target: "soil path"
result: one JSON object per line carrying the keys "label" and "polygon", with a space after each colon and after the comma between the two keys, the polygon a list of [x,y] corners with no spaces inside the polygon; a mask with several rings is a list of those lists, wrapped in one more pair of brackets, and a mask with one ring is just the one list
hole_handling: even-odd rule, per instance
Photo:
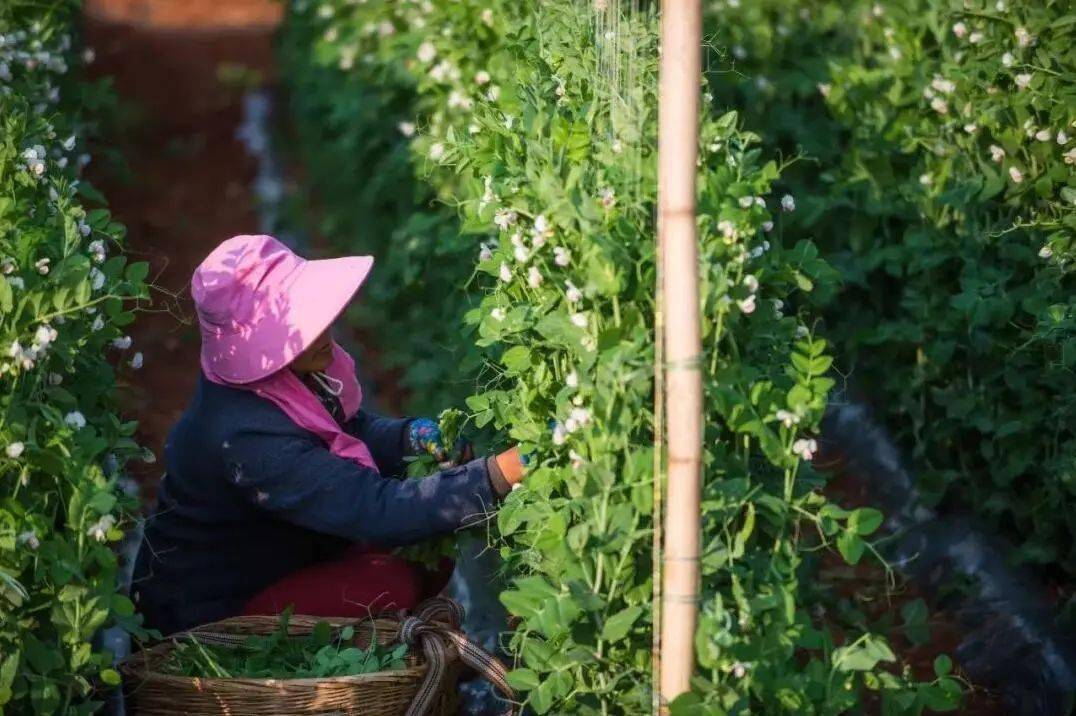
{"label": "soil path", "polygon": [[[198,375],[198,336],[188,286],[193,269],[216,244],[231,235],[257,232],[258,223],[249,188],[255,168],[235,134],[241,119],[241,95],[218,80],[219,67],[231,64],[249,67],[272,79],[272,38],[284,5],[273,0],[86,0],[85,7],[86,42],[97,52],[92,74],[113,77],[120,98],[138,120],[114,140],[124,153],[132,179],[100,168],[92,179],[109,199],[114,214],[129,228],[127,251],[133,260],[148,260],[157,290],[152,311],[142,314],[132,328],[135,346],[145,354],[145,367],[123,391],[129,412],[140,421],[140,441],[161,458],[167,432],[184,408]],[[159,464],[132,466],[147,501],[152,500],[162,468]]]}

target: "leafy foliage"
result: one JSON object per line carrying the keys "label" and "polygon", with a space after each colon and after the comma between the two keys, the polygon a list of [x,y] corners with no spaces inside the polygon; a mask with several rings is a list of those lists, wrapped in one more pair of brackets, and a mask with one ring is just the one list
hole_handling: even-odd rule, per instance
{"label": "leafy foliage", "polygon": [[[656,132],[656,19],[650,11],[622,15],[616,3],[382,2],[294,3],[285,39],[303,135],[324,143],[311,153],[311,169],[345,201],[326,210],[342,226],[359,226],[374,208],[363,185],[393,177],[404,182],[386,213],[369,219],[382,236],[341,232],[351,250],[382,249],[397,256],[381,293],[365,295],[366,313],[384,312],[424,339],[455,334],[450,352],[434,353],[439,386],[464,378],[473,389],[465,402],[477,427],[489,427],[535,456],[527,481],[500,506],[491,535],[513,580],[500,599],[520,621],[508,644],[518,659],[510,678],[537,713],[639,713],[649,711],[652,628],[654,228]],[[878,691],[887,707],[913,712],[960,690],[948,675],[920,685],[888,666],[897,660],[882,638],[854,626],[816,620],[800,586],[819,549],[838,548],[853,563],[865,553],[882,516],[874,510],[843,511],[819,494],[824,479],[809,466],[818,446],[812,436],[832,385],[827,342],[813,332],[812,303],[835,289],[835,274],[810,241],[784,242],[782,202],[770,195],[784,168],[768,158],[730,112],[703,118],[699,201],[707,411],[702,617],[696,643],[701,668],[695,692],[674,707],[675,713],[844,713],[868,690]],[[342,174],[322,172],[318,157],[360,149],[366,162]],[[394,200],[407,191],[441,202],[414,210]],[[480,358],[475,370],[452,359],[462,353]],[[390,228],[422,234],[404,242]],[[399,167],[405,159],[424,189]],[[441,286],[432,299],[420,291]]]}
{"label": "leafy foliage", "polygon": [[299,638],[290,636],[288,628],[292,612],[290,605],[280,616],[278,628],[267,636],[252,635],[238,646],[203,644],[193,635],[173,640],[174,646],[162,668],[168,673],[183,676],[225,678],[272,678],[276,679],[319,678],[365,674],[404,668],[407,644],[381,645],[374,639],[366,649],[354,644],[354,628],[349,625],[335,631],[327,621],[318,622],[309,635]]}
{"label": "leafy foliage", "polygon": [[138,630],[133,604],[117,591],[117,560],[109,544],[121,539],[125,511],[133,505],[116,487],[115,476],[125,460],[143,453],[131,438],[135,425],[118,419],[111,398],[117,375],[107,357],[130,344],[121,331],[133,318],[127,299],[146,297],[146,264],[127,264],[123,256],[107,256],[122,243],[124,228],[112,220],[94,187],[78,176],[89,157],[82,148],[95,109],[108,97],[105,88],[83,84],[67,73],[78,61],[71,42],[76,2],[42,3],[4,3],[0,10],[0,399],[0,710],[22,713],[91,713],[98,704],[90,699],[96,681],[118,684],[110,653],[93,648],[91,640],[100,628],[115,624]]}
{"label": "leafy foliage", "polygon": [[1076,16],[1068,2],[910,0],[792,4],[772,0],[752,3],[720,2],[712,5],[713,68],[735,68],[735,73],[713,73],[710,85],[717,104],[748,108],[748,125],[759,130],[772,151],[807,155],[780,178],[799,205],[784,227],[789,237],[815,237],[845,282],[825,313],[827,328],[853,381],[879,406],[913,452],[920,485],[930,500],[975,510],[1020,545],[1018,558],[1074,574],[1073,470],[1076,458],[1074,253],[1076,245],[1076,60],[1071,35]]}

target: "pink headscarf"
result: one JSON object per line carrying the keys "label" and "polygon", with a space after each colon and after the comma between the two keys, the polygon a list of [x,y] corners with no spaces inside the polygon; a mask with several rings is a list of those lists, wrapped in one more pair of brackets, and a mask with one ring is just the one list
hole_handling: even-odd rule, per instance
{"label": "pink headscarf", "polygon": [[[313,261],[304,260],[271,236],[238,236],[221,243],[200,265],[192,278],[192,291],[202,336],[201,367],[208,381],[252,391],[277,405],[293,422],[321,438],[332,453],[372,469],[378,470],[366,443],[345,432],[310,389],[287,366],[333,323],[357,292],[372,268],[373,258],[366,256]],[[352,357],[334,342],[332,361],[324,373],[342,386],[339,397],[347,420],[360,409],[362,397]]]}

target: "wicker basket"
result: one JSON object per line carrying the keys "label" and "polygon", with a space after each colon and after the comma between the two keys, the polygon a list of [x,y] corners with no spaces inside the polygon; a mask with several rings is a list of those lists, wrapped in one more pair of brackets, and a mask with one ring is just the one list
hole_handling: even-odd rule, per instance
{"label": "wicker basket", "polygon": [[[444,669],[434,683],[426,683],[431,664],[429,644],[422,643],[423,649],[411,648],[405,669],[350,676],[294,679],[202,678],[165,674],[159,668],[175,646],[168,640],[132,655],[121,666],[126,696],[136,716],[280,716],[286,714],[303,714],[363,716],[400,716],[406,713],[445,716],[457,713],[457,684],[462,667],[459,650],[452,639],[438,639],[437,657]],[[355,631],[354,644],[366,649],[374,638],[382,644],[400,641],[403,622],[396,619],[353,619],[292,616],[288,631],[293,636],[307,636],[319,621],[327,621],[336,629],[351,625]],[[186,633],[206,644],[240,644],[250,635],[269,635],[279,627],[279,619],[268,615],[231,618],[190,630]],[[456,624],[418,619],[418,632],[455,634]],[[415,701],[421,690],[425,693],[425,705]],[[432,641],[420,635],[419,640]]]}

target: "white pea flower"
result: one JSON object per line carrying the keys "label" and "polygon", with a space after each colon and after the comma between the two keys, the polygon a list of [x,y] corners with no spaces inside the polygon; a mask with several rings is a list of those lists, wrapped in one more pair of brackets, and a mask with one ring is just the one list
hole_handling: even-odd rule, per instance
{"label": "white pea flower", "polygon": [[103,240],[94,240],[87,246],[92,260],[96,263],[103,263],[107,257],[107,249]]}
{"label": "white pea flower", "polygon": [[743,283],[745,287],[747,287],[750,293],[756,293],[759,287],[759,282],[755,276],[749,274],[743,278]]}
{"label": "white pea flower", "polygon": [[320,18],[324,19],[328,19],[332,17],[334,13],[333,7],[327,4],[323,4],[319,6],[317,13]]}
{"label": "white pea flower", "polygon": [[51,259],[47,258],[42,258],[35,263],[35,267],[39,274],[44,275],[48,275],[50,268]]}
{"label": "white pea flower", "polygon": [[812,460],[818,449],[817,442],[813,439],[799,439],[794,442],[792,449],[795,454],[804,460],[808,461]]}
{"label": "white pea flower", "polygon": [[751,207],[754,203],[754,198],[751,196],[745,196],[740,198],[739,198],[738,202],[741,207],[746,209]]}
{"label": "white pea flower", "polygon": [[[578,470],[584,465],[584,461],[581,455],[574,450],[569,450],[569,458],[571,461],[572,468]],[[516,487],[522,485],[522,483],[516,483]]]}
{"label": "white pea flower", "polygon": [[1023,90],[1029,86],[1032,79],[1032,73],[1022,73],[1015,76],[1015,83],[1019,89]]}
{"label": "white pea flower", "polygon": [[506,283],[510,282],[512,278],[511,270],[506,263],[502,262],[499,269],[499,276],[500,280]]}
{"label": "white pea flower", "polygon": [[774,227],[774,222],[767,220],[762,223],[762,228],[764,232],[771,232]]}
{"label": "white pea flower", "polygon": [[573,304],[581,301],[583,296],[581,290],[570,281],[565,281],[566,291],[566,298],[568,302]]}
{"label": "white pea flower", "polygon": [[900,60],[902,57],[902,52],[899,47],[895,45],[891,45],[888,50],[890,56],[895,60]]}
{"label": "white pea flower", "polygon": [[10,275],[15,271],[16,267],[15,260],[9,257],[4,257],[0,262],[0,272],[4,275]]}
{"label": "white pea flower", "polygon": [[59,386],[63,381],[63,376],[58,373],[53,372],[48,375],[47,379],[49,384],[53,386]]}
{"label": "white pea flower", "polygon": [[1002,55],[1001,60],[1003,66],[1007,67],[1011,67],[1015,63],[1015,59],[1014,55],[1010,52],[1006,52]]}
{"label": "white pea flower", "polygon": [[24,443],[16,441],[9,444],[5,447],[5,452],[8,457],[12,459],[17,459],[24,453],[25,447]]}
{"label": "white pea flower", "polygon": [[100,315],[98,315],[93,322],[91,327],[93,331],[99,331],[104,328],[105,323],[103,317]]}
{"label": "white pea flower", "polygon": [[517,262],[524,263],[530,258],[529,252],[525,246],[520,243],[514,247],[513,255]]}
{"label": "white pea flower", "polygon": [[125,335],[121,337],[117,338],[112,341],[112,346],[117,349],[122,350],[126,350],[130,348],[133,342],[130,336]]}
{"label": "white pea flower", "polygon": [[76,137],[72,134],[62,142],[62,147],[67,151],[72,151],[76,144]]}
{"label": "white pea flower", "polygon": [[554,425],[552,432],[552,438],[553,444],[558,446],[564,444],[567,438],[567,431],[564,425],[558,421]]}
{"label": "white pea flower", "polygon": [[433,44],[427,41],[422,43],[419,47],[416,54],[419,61],[423,63],[430,63],[436,56],[436,49]]}
{"label": "white pea flower", "polygon": [[732,49],[732,53],[734,57],[738,60],[744,60],[747,56],[747,52],[745,48],[741,45],[735,45]]}
{"label": "white pea flower", "polygon": [[823,98],[828,98],[830,95],[833,86],[829,83],[818,83],[817,88],[819,92]]}
{"label": "white pea flower", "polygon": [[754,201],[755,205],[761,208],[766,208],[766,203],[764,198],[760,196],[755,196]]}
{"label": "white pea flower", "polygon": [[586,314],[582,312],[578,312],[571,315],[570,319],[572,324],[580,328],[586,328],[588,324],[588,320]]}
{"label": "white pea flower", "polygon": [[1064,130],[1059,130],[1056,135],[1056,143],[1062,146],[1068,143],[1069,137]]}
{"label": "white pea flower", "polygon": [[619,140],[615,140],[611,143],[610,147],[613,152],[617,154],[621,153],[623,150],[623,143]]}
{"label": "white pea flower", "polygon": [[803,338],[807,337],[811,334],[809,330],[806,326],[798,325],[795,331],[795,338]]}
{"label": "white pea flower", "polygon": [[106,277],[105,274],[95,267],[92,267],[89,274],[92,290],[100,290],[104,285],[106,281]]}
{"label": "white pea flower", "polygon": [[1050,130],[1046,129],[1041,129],[1035,134],[1035,138],[1039,141],[1046,142],[1052,138],[1052,134]]}
{"label": "white pea flower", "polygon": [[414,136],[416,129],[416,127],[414,123],[407,121],[401,121],[397,126],[399,132],[405,137],[409,138]]}
{"label": "white pea flower", "polygon": [[430,146],[429,153],[430,160],[438,161],[444,156],[445,150],[444,144],[440,142],[436,142]]}
{"label": "white pea flower", "polygon": [[566,267],[571,263],[571,252],[566,248],[559,246],[553,248],[554,254],[554,263],[559,266]]}
{"label": "white pea flower", "polygon": [[926,173],[919,176],[919,183],[924,186],[929,186],[932,184],[933,180],[930,174]]}
{"label": "white pea flower", "polygon": [[552,233],[552,228],[544,214],[540,214],[534,218],[533,234],[547,236]]}
{"label": "white pea flower", "polygon": [[484,70],[479,70],[475,75],[474,79],[475,83],[481,86],[486,84],[490,82],[491,78],[490,74]]}
{"label": "white pea flower", "polygon": [[971,44],[977,44],[981,43],[984,37],[982,32],[977,31],[971,33],[968,39]]}
{"label": "white pea flower", "polygon": [[430,70],[429,74],[432,79],[438,82],[443,82],[453,74],[453,65],[447,61],[443,60]]}
{"label": "white pea flower", "polygon": [[784,211],[789,212],[794,212],[796,208],[794,197],[790,194],[786,194],[781,200],[781,206]]}
{"label": "white pea flower", "polygon": [[585,427],[591,421],[591,413],[588,409],[580,407],[575,407],[569,412],[569,416],[565,421],[565,427],[569,433],[574,432],[579,429]]}
{"label": "white pea flower", "polygon": [[144,358],[143,353],[140,351],[135,353],[131,360],[129,362],[130,367],[135,370],[140,370],[143,366],[144,362]]}
{"label": "white pea flower", "polygon": [[734,676],[738,679],[743,678],[746,674],[747,669],[747,665],[741,662],[736,662],[732,668],[732,672]]}
{"label": "white pea flower", "polygon": [[1005,0],[997,0],[996,5],[995,3],[995,8],[997,12],[1004,12],[1007,8]]}
{"label": "white pea flower", "polygon": [[1002,162],[1006,155],[1004,149],[997,145],[992,144],[989,148],[991,155],[992,160],[997,163]]}
{"label": "white pea flower", "polygon": [[1014,166],[1009,168],[1008,172],[1011,179],[1014,183],[1020,183],[1024,180],[1024,176],[1021,170]]}
{"label": "white pea flower", "polygon": [[513,126],[515,119],[513,115],[505,114],[504,117],[504,124],[507,130],[511,130]]}
{"label": "white pea flower", "polygon": [[26,546],[32,550],[37,550],[40,546],[40,541],[35,531],[31,530],[19,534],[17,538],[17,544]]}
{"label": "white pea flower", "polygon": [[480,133],[481,129],[480,125],[472,122],[468,127],[468,132],[471,136]]}
{"label": "white pea flower", "polygon": [[716,227],[721,234],[726,243],[730,244],[738,238],[739,233],[734,224],[728,220],[720,220]]}
{"label": "white pea flower", "polygon": [[492,26],[494,18],[492,9],[487,8],[481,13],[480,17],[483,23],[484,23],[488,26]]}
{"label": "white pea flower", "polygon": [[491,246],[485,242],[480,245],[480,256],[479,254],[480,261],[486,261],[491,260],[493,255]]}
{"label": "white pea flower", "polygon": [[966,133],[970,134],[974,134],[978,129],[977,125],[973,123],[966,123],[963,128]]}
{"label": "white pea flower", "polygon": [[64,418],[65,423],[71,427],[79,430],[86,426],[87,422],[83,414],[78,411],[73,411],[66,414]]}
{"label": "white pea flower", "polygon": [[800,420],[799,416],[794,413],[783,409],[776,411],[775,417],[787,428],[791,428],[794,424],[798,424]]}
{"label": "white pea flower", "polygon": [[54,328],[47,324],[42,324],[37,329],[35,333],[34,342],[42,350],[48,347],[58,336],[58,332]]}
{"label": "white pea flower", "polygon": [[380,23],[378,27],[378,32],[380,36],[385,37],[395,34],[396,29],[392,22],[386,20]]}
{"label": "white pea flower", "polygon": [[930,104],[931,108],[939,114],[947,114],[949,109],[946,101],[939,97],[935,97]]}
{"label": "white pea flower", "polygon": [[566,376],[565,381],[566,385],[570,388],[574,389],[578,388],[579,382],[578,376],[577,372],[573,370]]}
{"label": "white pea flower", "polygon": [[517,220],[517,213],[509,209],[500,209],[495,212],[494,219],[494,223],[502,230],[506,230]]}
{"label": "white pea flower", "polygon": [[86,533],[101,543],[106,540],[108,531],[114,527],[115,523],[115,518],[111,515],[102,515],[98,521],[89,527]]}
{"label": "white pea flower", "polygon": [[1076,165],[1076,146],[1062,155],[1065,163],[1069,165]]}
{"label": "white pea flower", "polygon": [[952,30],[953,33],[957,38],[962,39],[966,36],[968,32],[966,24],[963,22],[958,22],[953,25]]}
{"label": "white pea flower", "polygon": [[536,266],[531,266],[528,271],[527,278],[528,285],[532,288],[538,289],[543,281],[543,276]]}
{"label": "white pea flower", "polygon": [[492,309],[490,314],[493,319],[497,321],[502,321],[506,318],[506,313],[504,309],[499,307],[495,307],[497,308]]}
{"label": "white pea flower", "polygon": [[11,343],[9,348],[8,355],[11,357],[18,357],[22,355],[23,349],[20,342],[16,340]]}
{"label": "white pea flower", "polygon": [[1052,248],[1048,245],[1043,245],[1038,252],[1038,256],[1043,259],[1048,259],[1052,257],[1053,253]]}
{"label": "white pea flower", "polygon": [[449,108],[460,108],[468,110],[473,106],[473,101],[468,97],[457,90],[452,90],[449,95],[447,102]]}
{"label": "white pea flower", "polygon": [[1025,27],[1019,27],[1015,29],[1014,33],[1017,43],[1021,47],[1027,47],[1033,43],[1034,39]]}
{"label": "white pea flower", "polygon": [[757,308],[755,295],[751,295],[744,299],[737,301],[737,305],[744,314],[752,314]]}
{"label": "white pea flower", "polygon": [[602,206],[606,209],[611,209],[616,204],[615,192],[611,187],[603,188],[600,193]]}

